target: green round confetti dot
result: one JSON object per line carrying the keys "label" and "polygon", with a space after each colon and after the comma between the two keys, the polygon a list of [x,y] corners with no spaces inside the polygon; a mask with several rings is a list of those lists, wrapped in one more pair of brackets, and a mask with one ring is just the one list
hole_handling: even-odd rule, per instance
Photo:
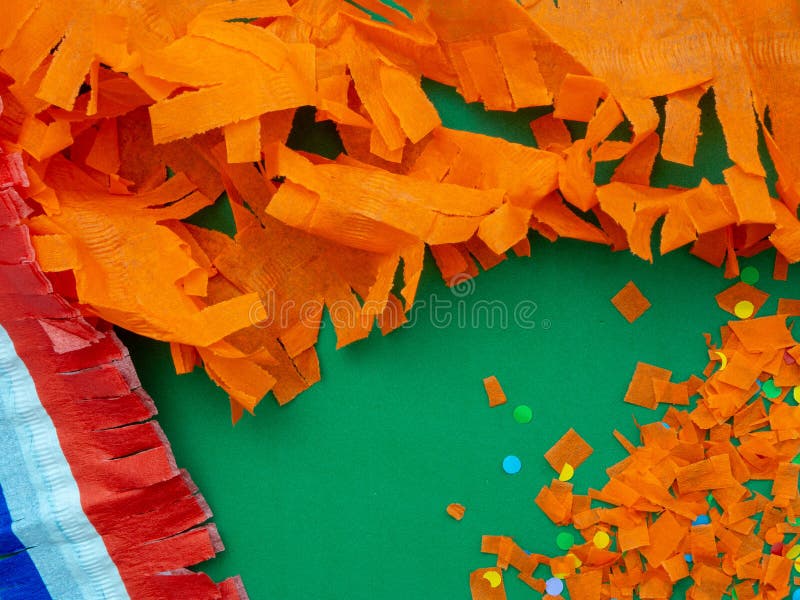
{"label": "green round confetti dot", "polygon": [[562,532],[558,534],[556,539],[556,543],[559,549],[564,550],[569,550],[574,544],[574,537],[572,533],[566,532]]}
{"label": "green round confetti dot", "polygon": [[762,389],[767,398],[774,399],[780,396],[782,391],[778,386],[776,386],[773,380],[769,379],[762,384]]}
{"label": "green round confetti dot", "polygon": [[741,281],[748,284],[752,285],[756,284],[759,280],[760,276],[759,272],[757,268],[752,266],[747,266],[741,270],[740,277]]}
{"label": "green round confetti dot", "polygon": [[529,423],[532,419],[532,411],[530,407],[526,405],[519,405],[514,409],[513,414],[513,418],[519,423],[524,424]]}

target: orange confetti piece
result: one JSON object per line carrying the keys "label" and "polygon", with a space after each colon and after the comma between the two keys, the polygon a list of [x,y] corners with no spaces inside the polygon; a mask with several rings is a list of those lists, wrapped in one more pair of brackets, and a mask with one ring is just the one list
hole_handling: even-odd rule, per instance
{"label": "orange confetti piece", "polygon": [[544,455],[546,460],[557,473],[561,473],[567,464],[573,469],[577,468],[592,454],[593,450],[589,445],[574,429],[570,428]]}
{"label": "orange confetti piece", "polygon": [[736,307],[739,302],[746,301],[752,303],[752,313],[756,314],[760,309],[769,297],[769,295],[746,283],[740,281],[715,296],[718,305],[724,310],[736,316]]}
{"label": "orange confetti piece", "polygon": [[611,299],[611,302],[628,322],[632,323],[644,314],[652,305],[631,280]]}
{"label": "orange confetti piece", "polygon": [[470,588],[472,596],[472,600],[506,600],[507,597],[504,584],[502,573],[498,568],[484,568],[473,571],[470,575]]}
{"label": "orange confetti piece", "polygon": [[689,391],[687,383],[676,383],[661,379],[652,379],[654,394],[656,402],[661,403],[679,405],[685,406],[689,404]]}
{"label": "orange confetti piece", "polygon": [[[637,365],[630,383],[624,398],[625,402],[646,408],[655,409],[659,401],[656,393],[655,381],[668,381],[672,375],[671,371],[640,362]],[[662,387],[662,397],[666,388]]]}
{"label": "orange confetti piece", "polygon": [[484,378],[483,382],[488,399],[490,407],[495,407],[506,403],[507,399],[505,394],[501,387],[499,382],[494,375]]}
{"label": "orange confetti piece", "polygon": [[447,514],[457,521],[462,520],[465,514],[465,508],[463,505],[456,503],[452,503],[448,505],[446,510]]}

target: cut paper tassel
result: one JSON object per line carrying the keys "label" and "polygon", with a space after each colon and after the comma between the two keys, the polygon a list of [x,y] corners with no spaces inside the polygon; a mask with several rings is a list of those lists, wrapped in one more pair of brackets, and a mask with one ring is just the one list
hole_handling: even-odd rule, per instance
{"label": "cut paper tassel", "polygon": [[0,550],[0,596],[15,600],[75,598],[242,599],[248,597],[238,576],[216,584],[206,574],[186,568],[209,559],[223,548],[208,506],[185,470],[178,468],[165,435],[154,419],[155,407],[140,385],[127,351],[109,326],[83,317],[75,306],[56,293],[37,262],[29,228],[22,220],[31,212],[22,196],[29,184],[17,155],[0,152],[0,354]]}

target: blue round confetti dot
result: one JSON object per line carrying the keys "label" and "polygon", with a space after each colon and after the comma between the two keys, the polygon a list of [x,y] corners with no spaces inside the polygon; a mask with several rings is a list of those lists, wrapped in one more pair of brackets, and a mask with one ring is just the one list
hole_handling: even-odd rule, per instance
{"label": "blue round confetti dot", "polygon": [[504,458],[502,463],[503,469],[506,473],[511,474],[516,474],[520,471],[521,467],[521,462],[518,457],[513,455],[509,455]]}
{"label": "blue round confetti dot", "polygon": [[686,554],[685,553],[684,558],[688,564],[689,563],[693,562],[693,559],[691,554]]}
{"label": "blue round confetti dot", "polygon": [[792,600],[800,600],[800,587],[799,589],[795,589],[792,595]]}
{"label": "blue round confetti dot", "polygon": [[705,525],[710,523],[710,518],[706,515],[700,515],[693,521],[692,526],[699,525]]}
{"label": "blue round confetti dot", "polygon": [[562,580],[556,577],[551,577],[546,581],[545,588],[546,593],[553,596],[558,595],[562,592],[564,588],[564,584]]}
{"label": "blue round confetti dot", "polygon": [[670,429],[669,425],[666,422],[662,421],[661,422],[662,426],[666,429]]}

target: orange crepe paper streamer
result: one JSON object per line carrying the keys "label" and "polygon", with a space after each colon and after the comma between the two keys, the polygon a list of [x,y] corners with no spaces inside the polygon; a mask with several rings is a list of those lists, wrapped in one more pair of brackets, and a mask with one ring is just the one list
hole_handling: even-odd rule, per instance
{"label": "orange crepe paper streamer", "polygon": [[484,378],[483,382],[486,393],[489,400],[489,406],[494,407],[499,406],[507,402],[506,396],[499,382],[494,375]]}
{"label": "orange crepe paper streamer", "polygon": [[[738,258],[776,247],[775,278],[800,259],[800,150],[794,99],[800,95],[795,52],[800,18],[793,0],[777,0],[767,6],[686,0],[679,8],[647,0],[634,6],[610,0],[547,2],[406,1],[409,17],[376,0],[360,4],[392,23],[381,23],[345,0],[243,0],[232,2],[178,0],[160,5],[8,0],[0,38],[0,145],[20,148],[38,207],[33,226],[37,249],[52,269],[75,273],[79,301],[90,314],[175,344],[176,369],[182,372],[201,362],[240,406],[252,407],[269,388],[287,401],[320,377],[315,350],[317,325],[304,329],[297,314],[283,327],[253,328],[244,317],[244,297],[264,303],[268,285],[232,267],[234,254],[265,250],[264,260],[247,263],[282,283],[279,296],[343,308],[350,316],[336,326],[338,346],[364,338],[376,323],[386,333],[399,327],[414,298],[426,244],[446,280],[500,264],[508,250],[529,255],[528,231],[606,244],[652,261],[651,231],[662,218],[660,253],[691,244],[691,253],[737,276]],[[147,209],[176,214],[139,228],[146,256],[175,257],[154,288],[135,275],[122,286],[142,300],[135,308],[118,298],[111,302],[87,283],[83,250],[98,240],[73,218],[81,197],[53,172],[70,171],[115,207],[113,222],[141,218],[140,207],[115,201],[152,192],[164,183],[167,168],[199,192],[182,212],[162,204]],[[540,149],[446,128],[422,88],[423,77],[456,87],[465,99],[499,110],[552,105],[554,110],[530,124]],[[700,98],[712,92],[731,163],[715,186],[704,180],[695,188],[656,189],[648,185],[656,159],[692,164],[700,131]],[[287,245],[308,246],[315,273],[334,268],[337,275],[319,282],[295,281],[297,255],[248,232],[233,246],[195,228],[188,235],[175,223],[225,191],[238,210],[237,233],[261,223]],[[332,161],[286,148],[296,108],[314,106],[317,120],[332,119],[348,153]],[[777,198],[770,198],[758,146],[760,130],[778,176]],[[202,313],[207,335],[168,324],[173,314]],[[596,185],[597,162],[622,159],[610,184]],[[750,378],[742,353],[727,377],[741,385]],[[658,384],[659,401],[683,403],[681,389]],[[391,294],[392,277],[402,259],[405,285],[399,298]],[[573,140],[564,119],[588,122],[586,137]],[[657,134],[656,97],[666,97],[662,139]],[[346,265],[325,254],[348,248]],[[164,295],[172,298],[165,316],[156,304]],[[248,377],[236,377],[237,360],[247,365]],[[241,325],[234,345],[224,332]],[[628,135],[616,139],[622,123],[630,124]],[[63,195],[68,215],[59,214]]]}
{"label": "orange crepe paper streamer", "polygon": [[644,314],[652,305],[631,280],[616,294],[612,297],[611,302],[628,322],[632,323]]}
{"label": "orange crepe paper streamer", "polygon": [[[204,284],[208,275],[192,257],[179,238],[158,222],[185,217],[210,203],[185,178],[176,177],[150,193],[129,197],[121,204],[92,181],[72,171],[66,162],[52,160],[46,178],[58,186],[58,212],[38,217],[31,221],[32,238],[39,263],[45,271],[73,271],[78,295],[97,315],[125,325],[129,329],[150,337],[202,347],[210,346],[230,334],[251,325],[249,312],[259,298],[252,294],[205,306],[190,296],[205,296]],[[199,280],[199,288],[194,287],[194,280]],[[175,202],[166,208],[159,205]],[[132,269],[130,265],[142,265]]]}

